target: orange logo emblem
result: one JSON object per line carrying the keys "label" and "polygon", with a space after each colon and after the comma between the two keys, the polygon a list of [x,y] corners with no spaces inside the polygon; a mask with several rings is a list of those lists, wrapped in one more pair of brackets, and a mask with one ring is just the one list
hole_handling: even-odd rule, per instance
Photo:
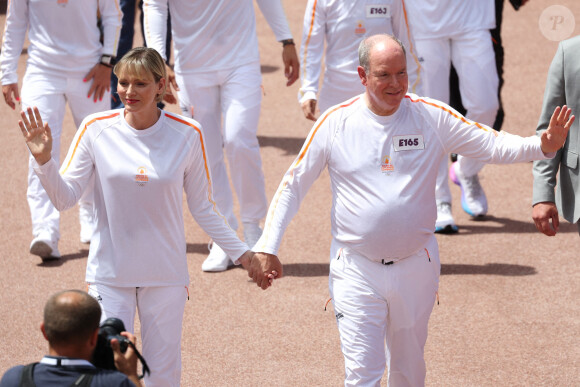
{"label": "orange logo emblem", "polygon": [[362,21],[358,21],[355,30],[355,34],[364,34],[366,33],[366,29]]}
{"label": "orange logo emblem", "polygon": [[135,182],[140,186],[144,186],[149,180],[148,176],[147,175],[147,171],[145,167],[138,167],[138,171],[135,177]]}
{"label": "orange logo emblem", "polygon": [[381,165],[381,171],[384,172],[389,172],[389,173],[394,171],[394,165],[392,164],[389,156],[385,156]]}

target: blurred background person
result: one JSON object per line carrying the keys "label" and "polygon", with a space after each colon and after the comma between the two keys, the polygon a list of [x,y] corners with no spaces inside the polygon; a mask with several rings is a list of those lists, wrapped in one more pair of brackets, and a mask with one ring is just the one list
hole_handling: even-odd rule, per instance
{"label": "blurred background person", "polygon": [[[110,103],[110,80],[116,54],[122,14],[117,0],[77,0],[73,1],[10,1],[8,5],[5,30],[0,57],[1,82],[5,102],[15,110],[15,101],[22,99],[22,110],[36,105],[52,129],[53,145],[53,155],[57,162],[60,158],[60,141],[66,106],[68,102],[76,127],[89,114],[109,109]],[[50,201],[32,167],[33,161],[31,156],[29,166],[27,198],[31,214],[33,238],[29,252],[44,259],[59,258],[58,242],[60,238],[59,213]],[[79,202],[80,240],[84,243],[90,243],[94,229],[92,184],[88,184],[87,188]],[[27,31],[29,41],[27,65],[20,94],[18,90],[17,67]],[[103,32],[103,43],[100,42],[101,31],[97,25],[99,13]]]}
{"label": "blurred background person", "polygon": [[[553,159],[534,162],[533,171],[533,204],[532,217],[538,230],[548,236],[554,236],[559,231],[559,210],[567,221],[577,224],[580,232],[580,206],[576,206],[576,199],[580,200],[580,178],[578,174],[580,147],[580,121],[577,120],[570,129],[566,142]],[[550,115],[556,107],[565,104],[577,114],[580,110],[580,35],[561,42],[549,68],[546,84],[542,111],[536,131],[539,137],[547,129],[550,122]],[[559,184],[557,184],[557,174],[559,170]]]}
{"label": "blurred background person", "polygon": [[[392,34],[402,41],[407,51],[407,69],[409,76],[409,92],[422,95],[420,67],[412,34],[412,29],[409,25],[404,0],[382,0],[378,1],[358,0],[353,1],[337,0],[309,0],[305,11],[300,52],[301,69],[300,76],[301,86],[297,97],[306,119],[317,120],[317,107],[321,113],[335,105],[364,92],[364,88],[357,74],[358,60],[357,50],[360,43],[365,37],[381,33]],[[321,90],[318,92],[323,56],[325,65]]]}
{"label": "blurred background person", "polygon": [[[172,16],[171,24],[175,59],[175,79],[172,71],[168,70],[170,87],[177,90],[181,110],[184,115],[196,119],[203,127],[212,176],[216,185],[215,200],[234,231],[238,229],[238,222],[233,211],[233,197],[224,161],[224,150],[227,157],[233,186],[240,204],[240,214],[246,243],[252,247],[262,234],[260,223],[267,213],[267,203],[259,144],[256,136],[262,97],[260,63],[253,1],[223,0],[210,1],[160,0],[144,0],[144,21],[147,45],[154,48],[163,55],[166,51],[167,19],[168,11]],[[257,3],[278,40],[282,45],[282,55],[287,86],[292,85],[299,77],[299,65],[295,46],[280,0],[258,0]],[[235,257],[230,257],[218,243],[213,243],[209,255],[202,265],[203,271],[224,271],[232,264]],[[165,99],[170,104],[175,98],[169,89]]]}
{"label": "blurred background person", "polygon": [[[446,103],[450,103],[449,77],[452,62],[458,75],[462,101],[467,111],[466,116],[468,120],[490,126],[494,123],[499,106],[498,97],[498,78],[490,30],[495,27],[495,11],[494,0],[406,0],[408,15],[422,65],[422,76],[424,95]],[[478,173],[483,167],[485,163],[466,157],[459,157],[458,161],[448,168],[447,156],[440,160],[436,187],[437,217],[435,232],[450,233],[458,232],[451,210],[451,193],[449,188],[448,177],[461,187],[461,198],[462,208],[472,217],[481,217],[487,213],[487,199],[479,181]]]}

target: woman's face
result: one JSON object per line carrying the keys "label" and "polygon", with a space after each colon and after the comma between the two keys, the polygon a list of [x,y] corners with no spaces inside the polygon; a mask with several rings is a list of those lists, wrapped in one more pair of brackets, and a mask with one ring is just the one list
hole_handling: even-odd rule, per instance
{"label": "woman's face", "polygon": [[143,109],[150,109],[157,106],[156,97],[162,92],[165,80],[162,78],[159,82],[155,82],[153,76],[147,73],[138,75],[125,72],[118,77],[118,84],[117,91],[119,96],[127,111],[133,113],[143,111]]}

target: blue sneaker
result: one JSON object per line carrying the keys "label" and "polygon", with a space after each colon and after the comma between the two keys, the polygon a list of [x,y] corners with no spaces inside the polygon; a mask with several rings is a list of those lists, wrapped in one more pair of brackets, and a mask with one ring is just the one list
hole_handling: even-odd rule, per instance
{"label": "blue sneaker", "polygon": [[482,217],[487,213],[488,207],[486,196],[481,185],[477,174],[469,177],[466,177],[457,172],[456,167],[457,161],[451,164],[449,171],[449,177],[456,185],[460,186],[462,194],[461,199],[462,207],[465,212],[473,217]]}

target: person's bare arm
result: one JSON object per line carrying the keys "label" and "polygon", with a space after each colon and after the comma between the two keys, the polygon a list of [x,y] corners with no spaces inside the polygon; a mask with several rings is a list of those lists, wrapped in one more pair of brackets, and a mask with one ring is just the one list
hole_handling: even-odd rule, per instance
{"label": "person's bare arm", "polygon": [[287,86],[291,85],[298,79],[299,75],[299,63],[295,45],[294,43],[290,44],[285,44],[283,47],[282,57],[284,65],[284,74],[287,79]]}
{"label": "person's bare arm", "polygon": [[16,83],[12,83],[14,84],[10,84],[2,85],[2,90],[6,104],[12,108],[14,111],[15,109],[15,101],[20,103],[20,98],[18,88],[18,84]]}

